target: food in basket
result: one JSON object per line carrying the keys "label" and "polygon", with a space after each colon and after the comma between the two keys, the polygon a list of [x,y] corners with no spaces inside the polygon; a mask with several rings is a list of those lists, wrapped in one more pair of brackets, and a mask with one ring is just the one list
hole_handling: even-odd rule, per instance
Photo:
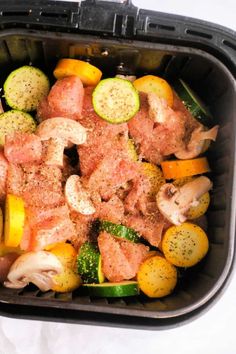
{"label": "food in basket", "polygon": [[[0,273],[1,282],[8,288],[22,288],[33,282],[42,291],[68,292],[78,289],[83,294],[102,297],[115,297],[136,296],[142,293],[150,297],[162,297],[172,293],[178,281],[178,267],[191,267],[200,261],[208,251],[208,235],[193,221],[206,213],[210,200],[211,181],[209,177],[210,168],[205,153],[211,142],[217,139],[218,126],[204,126],[208,111],[185,82],[180,80],[182,91],[175,90],[163,79],[153,75],[147,75],[135,80],[124,77],[103,79],[101,71],[90,64],[76,59],[62,59],[55,68],[54,75],[58,80],[49,89],[47,77],[36,68],[24,66],[11,73],[4,84],[6,102],[11,108],[0,115],[0,201],[4,216],[0,212],[0,229],[4,251],[0,256],[0,261],[6,265]],[[32,86],[33,97],[28,97],[30,107],[23,100],[22,86],[18,84],[17,95],[10,88],[19,77]],[[31,111],[37,107],[35,118],[24,111]],[[181,102],[184,89],[185,101]],[[35,91],[40,99],[36,102]]]}

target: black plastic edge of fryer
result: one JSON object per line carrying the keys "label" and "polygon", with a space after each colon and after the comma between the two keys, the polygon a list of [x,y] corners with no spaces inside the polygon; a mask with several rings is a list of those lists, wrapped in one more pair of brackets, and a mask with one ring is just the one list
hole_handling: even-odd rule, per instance
{"label": "black plastic edge of fryer", "polygon": [[236,76],[236,32],[222,26],[192,18],[176,15],[140,9],[136,7],[128,0],[123,3],[118,3],[110,1],[88,0],[80,2],[74,2],[39,0],[34,1],[26,0],[2,0],[0,6],[0,29],[23,27],[24,28],[34,29],[53,30],[59,32],[64,32],[87,33],[101,36],[134,39],[170,44],[183,45],[187,45],[201,49],[207,49],[213,54],[224,57],[225,63]]}
{"label": "black plastic edge of fryer", "polygon": [[129,328],[139,330],[160,330],[173,329],[177,327],[183,326],[199,318],[204,313],[208,312],[223,294],[226,288],[229,284],[233,273],[233,263],[231,270],[227,278],[219,291],[212,299],[196,310],[182,316],[164,319],[158,319],[158,320],[151,318],[136,317],[121,315],[116,315],[111,317],[111,315],[107,313],[97,313],[86,311],[76,311],[58,308],[44,308],[33,306],[26,306],[3,303],[0,303],[0,315],[6,317],[15,319],[36,320],[51,322],[59,322],[75,324],[101,326],[118,327]]}

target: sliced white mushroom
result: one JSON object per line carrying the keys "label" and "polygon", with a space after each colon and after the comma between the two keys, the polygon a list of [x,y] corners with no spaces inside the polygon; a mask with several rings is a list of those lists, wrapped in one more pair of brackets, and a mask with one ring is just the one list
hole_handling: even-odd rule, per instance
{"label": "sliced white mushroom", "polygon": [[118,74],[114,77],[119,78],[130,81],[130,82],[134,82],[136,80],[136,76],[132,75],[124,75]]}
{"label": "sliced white mushroom", "polygon": [[205,127],[202,125],[196,129],[192,132],[191,137],[189,142],[185,148],[180,150],[175,153],[175,156],[180,159],[191,159],[196,157],[205,151],[206,151],[210,144],[210,141],[215,141],[218,133],[219,126],[215,126],[209,130],[205,130]]}
{"label": "sliced white mushroom", "polygon": [[63,267],[58,258],[54,254],[44,251],[40,251],[36,252],[29,252],[22,255],[18,257],[11,267],[8,274],[7,279],[4,283],[4,286],[10,288],[19,289],[24,287],[31,283],[35,284],[41,291],[45,291],[50,290],[55,283],[53,279],[55,275],[59,274],[63,271]]}
{"label": "sliced white mushroom", "polygon": [[42,141],[48,141],[46,150],[45,163],[49,165],[56,165],[59,167],[63,167],[63,156],[64,148],[69,147],[74,144],[78,145],[85,144],[87,137],[87,130],[78,122],[74,120],[66,118],[60,117],[56,117],[54,118],[48,119],[40,123],[37,129],[35,134],[39,136]]}
{"label": "sliced white mushroom", "polygon": [[81,183],[80,178],[78,175],[72,175],[67,179],[65,187],[65,194],[66,200],[71,209],[75,211],[84,215],[90,215],[95,214],[96,210],[90,198],[89,192],[83,187]]}
{"label": "sliced white mushroom", "polygon": [[179,188],[175,187],[173,184],[169,183],[162,186],[157,194],[156,200],[159,210],[169,221],[175,225],[179,225],[187,220],[187,213],[191,206],[197,205],[200,197],[207,192],[212,188],[212,183],[208,177],[201,176]]}

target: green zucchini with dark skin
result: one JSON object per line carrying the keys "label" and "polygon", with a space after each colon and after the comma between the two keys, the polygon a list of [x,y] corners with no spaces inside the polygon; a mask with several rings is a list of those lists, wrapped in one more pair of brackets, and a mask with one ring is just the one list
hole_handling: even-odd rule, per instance
{"label": "green zucchini with dark skin", "polygon": [[123,238],[125,239],[136,243],[140,242],[140,236],[137,232],[132,229],[127,227],[120,224],[116,224],[109,221],[100,221],[99,232],[105,231],[116,237]]}
{"label": "green zucchini with dark skin", "polygon": [[179,79],[173,85],[176,92],[179,97],[184,104],[187,109],[189,110],[193,117],[197,119],[200,123],[206,126],[212,126],[213,122],[213,120],[210,111],[198,96],[190,87],[186,82],[181,79]]}
{"label": "green zucchini with dark skin", "polygon": [[102,271],[101,256],[98,249],[97,245],[87,242],[86,242],[81,246],[77,259],[78,272],[82,279],[84,283],[100,283],[104,282],[105,279],[104,275]]}
{"label": "green zucchini with dark skin", "polygon": [[82,292],[90,296],[95,297],[104,297],[108,298],[113,297],[121,297],[134,296],[139,294],[139,290],[138,283],[135,281],[121,281],[123,282],[114,283],[110,282],[106,282],[102,284],[84,284],[82,287]]}

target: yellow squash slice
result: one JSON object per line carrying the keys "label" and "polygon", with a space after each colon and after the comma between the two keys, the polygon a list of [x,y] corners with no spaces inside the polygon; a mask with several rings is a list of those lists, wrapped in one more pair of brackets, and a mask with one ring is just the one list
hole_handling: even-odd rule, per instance
{"label": "yellow squash slice", "polygon": [[162,242],[162,249],[165,256],[168,261],[176,266],[183,267],[189,267],[193,266],[199,262],[206,254],[209,248],[209,244],[207,236],[203,230],[198,226],[194,224],[186,222],[178,226],[173,226],[168,229],[165,233]]}
{"label": "yellow squash slice", "polygon": [[79,77],[84,85],[87,86],[93,86],[97,85],[101,78],[102,74],[102,72],[96,67],[87,62],[75,59],[74,59],[67,58],[59,60],[59,61],[53,73],[54,75],[57,79],[61,79],[65,77],[72,76],[74,75]]}
{"label": "yellow squash slice", "polygon": [[133,82],[134,87],[139,91],[147,93],[153,93],[160,98],[164,98],[167,102],[170,107],[174,106],[173,105],[173,93],[172,89],[168,83],[167,82],[167,81],[157,76],[151,75],[147,75],[137,79]]}
{"label": "yellow squash slice", "polygon": [[25,214],[24,202],[23,199],[17,196],[10,194],[8,194],[6,199],[5,214],[4,240],[5,245],[8,247],[15,247],[19,246],[20,243],[24,232]]}
{"label": "yellow squash slice", "polygon": [[138,272],[137,277],[138,284],[141,290],[149,297],[156,298],[162,297],[168,295],[172,292],[176,285],[177,281],[177,273],[176,268],[163,257],[159,256],[155,256],[146,259],[141,265]]}

